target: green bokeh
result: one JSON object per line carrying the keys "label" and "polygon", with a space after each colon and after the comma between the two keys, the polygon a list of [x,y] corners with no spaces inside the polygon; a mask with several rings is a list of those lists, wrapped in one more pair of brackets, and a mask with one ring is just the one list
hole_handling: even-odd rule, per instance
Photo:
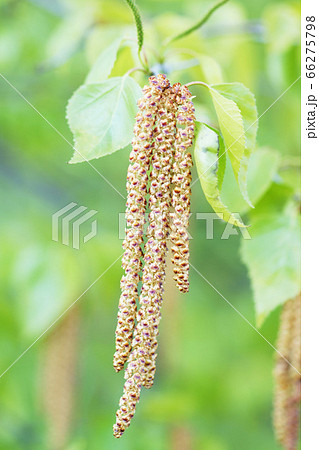
{"label": "green bokeh", "polygon": [[[65,108],[68,99],[83,81],[94,58],[123,26],[134,37],[131,15],[124,2],[71,0],[4,1],[0,1],[0,71],[52,125],[52,127],[16,93],[4,80],[0,78],[0,163],[1,203],[0,230],[2,238],[0,262],[0,332],[1,374],[121,253],[121,241],[118,236],[118,214],[124,212],[125,200],[96,173],[89,164],[67,165],[72,155],[72,136],[65,119]],[[183,296],[172,290],[168,292],[163,311],[156,381],[153,390],[144,392],[132,425],[118,442],[112,437],[112,426],[123,383],[123,376],[114,372],[112,365],[117,308],[122,271],[119,260],[79,301],[80,325],[73,419],[66,450],[128,449],[133,450],[180,449],[184,438],[189,449],[230,450],[277,450],[271,423],[273,350],[222,297],[192,269],[190,275],[190,293]],[[299,76],[299,38],[288,25],[298,23],[299,3],[260,0],[253,2],[244,0],[231,2],[212,17],[202,30],[175,45],[189,48],[211,56],[220,64],[225,82],[242,82],[255,93],[259,115]],[[0,447],[9,450],[50,448],[47,438],[47,419],[42,408],[41,363],[52,328],[0,379]],[[246,270],[239,257],[239,235],[220,240],[225,224],[216,222],[214,240],[205,240],[205,221],[195,219],[196,212],[211,212],[198,183],[193,187],[191,230],[191,262],[241,314],[254,324],[255,314],[252,294]],[[299,156],[299,121],[300,85],[298,81],[260,120],[257,139],[259,146],[267,146],[286,158]],[[154,47],[164,38],[191,24],[212,6],[210,1],[140,0],[139,5],[145,19],[145,42]],[[98,211],[98,235],[77,251],[51,240],[51,215],[72,201]],[[94,166],[124,195],[129,148],[93,162]],[[200,118],[206,118],[212,105],[205,91],[197,87],[193,90]],[[264,323],[261,332],[271,343],[275,343],[278,324],[278,313],[276,309]],[[172,81],[188,82],[203,76],[199,68],[171,73]],[[118,75],[132,66],[131,57],[122,52],[112,75]],[[276,46],[271,39],[280,35],[285,45]]]}

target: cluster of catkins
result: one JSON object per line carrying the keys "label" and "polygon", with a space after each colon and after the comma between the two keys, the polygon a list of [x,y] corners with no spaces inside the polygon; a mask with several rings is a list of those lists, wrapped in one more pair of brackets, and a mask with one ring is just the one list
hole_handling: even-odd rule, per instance
{"label": "cluster of catkins", "polygon": [[[187,230],[190,211],[190,190],[192,158],[188,150],[191,146],[194,135],[194,108],[188,88],[177,83],[171,86],[166,76],[161,75],[149,77],[149,84],[143,88],[143,97],[139,100],[127,178],[126,235],[123,245],[124,250],[122,264],[125,274],[121,281],[121,292],[116,333],[116,348],[113,364],[116,371],[122,370],[126,362],[124,391],[116,415],[116,422],[113,428],[113,433],[116,438],[120,437],[131,422],[139,399],[142,386],[149,389],[153,384],[155,370],[158,328],[160,319],[165,275],[165,261],[169,240],[172,244],[171,250],[174,274],[174,279],[181,292],[188,292],[189,246]],[[146,235],[144,235],[147,210],[148,214]]]}
{"label": "cluster of catkins", "polygon": [[301,381],[300,370],[301,372],[301,337],[300,329],[301,307],[300,295],[289,301],[284,305],[281,316],[281,321],[277,345],[278,350],[284,358],[278,354],[275,369],[274,423],[277,438],[285,450],[295,450],[298,448],[300,421]]}

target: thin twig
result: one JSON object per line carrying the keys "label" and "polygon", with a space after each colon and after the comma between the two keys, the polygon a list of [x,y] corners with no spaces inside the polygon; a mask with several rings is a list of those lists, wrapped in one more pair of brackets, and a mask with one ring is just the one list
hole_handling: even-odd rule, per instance
{"label": "thin twig", "polygon": [[195,85],[202,85],[209,89],[211,89],[209,85],[207,83],[199,81],[192,81],[194,82],[187,83],[185,86],[189,87]]}
{"label": "thin twig", "polygon": [[128,76],[132,74],[133,72],[138,71],[144,72],[147,76],[148,72],[147,70],[143,68],[135,67],[136,68],[132,68],[126,72],[124,76]]}
{"label": "thin twig", "polygon": [[227,0],[223,0],[217,4],[208,11],[202,19],[201,19],[194,25],[183,32],[166,40],[163,46],[167,46],[171,43],[182,38],[187,36],[202,27],[209,19],[214,12],[226,3],[229,1]]}

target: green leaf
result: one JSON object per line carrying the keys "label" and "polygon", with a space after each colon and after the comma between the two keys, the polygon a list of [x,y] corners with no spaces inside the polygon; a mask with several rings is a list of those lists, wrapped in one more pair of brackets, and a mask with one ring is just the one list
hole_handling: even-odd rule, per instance
{"label": "green leaf", "polygon": [[301,173],[300,169],[301,165],[300,157],[287,157],[282,159],[280,167],[278,173],[280,181],[293,189],[295,194],[296,195],[300,196],[301,186]]}
{"label": "green leaf", "polygon": [[244,227],[245,225],[230,212],[221,200],[218,185],[220,182],[217,177],[223,177],[223,168],[219,170],[219,164],[218,153],[222,146],[221,144],[222,140],[214,129],[203,123],[196,122],[196,131],[194,145],[194,150],[196,167],[203,191],[207,200],[219,217],[225,221],[236,226]]}
{"label": "green leaf", "polygon": [[132,78],[128,76],[111,78],[102,83],[89,84],[81,86],[74,94],[69,101],[67,108],[67,117],[70,128],[74,136],[74,142],[75,152],[70,163],[76,163],[100,157],[114,152],[128,145],[132,139],[135,116],[137,109],[137,101],[141,96],[141,88]]}
{"label": "green leaf", "polygon": [[293,72],[289,63],[289,53],[294,54],[300,43],[300,6],[297,4],[286,4],[279,2],[265,8],[262,19],[265,27],[265,37],[266,65],[267,75],[271,83],[276,87],[278,91],[283,90],[295,80],[296,76]]}
{"label": "green leaf", "polygon": [[20,318],[23,325],[21,330],[26,337],[35,337],[44,331],[77,297],[81,292],[82,286],[81,271],[78,265],[78,261],[69,249],[50,246],[45,249],[39,245],[33,244],[25,248],[17,255],[13,271],[17,291],[16,296],[21,302],[19,306]]}
{"label": "green leaf", "polygon": [[[271,185],[277,171],[279,164],[279,154],[275,151],[265,147],[259,149],[254,153],[252,154],[248,169],[247,180],[247,188],[249,196],[254,204],[256,205]],[[234,175],[229,166],[227,166],[224,179],[223,187],[221,191],[221,197],[223,202],[228,205],[231,210],[242,214],[246,213],[249,207],[238,190]]]}
{"label": "green leaf", "polygon": [[254,221],[252,227],[250,228],[251,240],[242,240],[241,249],[242,258],[248,269],[254,294],[254,299],[256,307],[257,325],[260,326],[269,313],[275,308],[289,299],[297,295],[300,291],[300,219],[296,205],[289,201],[283,210],[276,212],[272,209],[272,214],[265,214],[263,210],[257,214],[254,214]]}
{"label": "green leaf", "polygon": [[211,88],[210,90],[221,130],[224,140],[227,153],[231,162],[234,173],[237,181],[239,173],[241,161],[244,156],[245,146],[245,134],[244,125],[240,110],[234,101],[226,98],[215,89]]}
{"label": "green leaf", "polygon": [[202,54],[198,54],[200,55],[196,55],[201,67],[201,71],[203,72],[203,79],[206,83],[211,84],[222,83],[223,79],[220,65],[218,63],[215,59],[208,55]]}
{"label": "green leaf", "polygon": [[48,42],[46,50],[46,60],[41,64],[41,68],[46,70],[58,67],[65,63],[80,49],[83,44],[91,26],[93,25],[94,19],[91,8],[82,10],[80,10],[76,13],[71,14],[64,19],[51,36]]}
{"label": "green leaf", "polygon": [[99,56],[95,62],[87,76],[86,81],[85,79],[85,84],[93,83],[97,83],[105,81],[109,76],[111,72],[117,57],[118,52],[120,48],[122,41],[122,37],[112,42],[112,44],[105,49]]}
{"label": "green leaf", "polygon": [[217,90],[221,94],[228,99],[234,101],[239,109],[243,120],[245,135],[245,151],[240,163],[240,167],[238,175],[238,183],[242,194],[249,206],[253,207],[248,195],[247,188],[247,173],[249,160],[256,146],[256,139],[258,124],[258,118],[255,97],[247,87],[240,83],[223,83],[225,84],[214,85],[213,88]]}
{"label": "green leaf", "polygon": [[226,154],[224,141],[222,137],[217,130],[214,130],[218,133],[219,137],[219,141],[218,162],[217,176],[218,180],[218,189],[220,190],[222,187],[224,179],[226,168]]}

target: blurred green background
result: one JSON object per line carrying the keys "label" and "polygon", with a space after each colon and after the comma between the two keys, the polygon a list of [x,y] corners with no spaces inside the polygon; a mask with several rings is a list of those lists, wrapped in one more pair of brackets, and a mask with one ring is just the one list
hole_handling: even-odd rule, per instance
{"label": "blurred green background", "polygon": [[[158,365],[155,384],[152,390],[143,392],[133,424],[119,441],[112,437],[112,427],[123,384],[123,374],[115,374],[112,364],[118,299],[122,270],[119,259],[40,340],[0,378],[0,449],[81,449],[264,450],[278,449],[272,430],[273,349],[194,271],[190,273],[191,292],[184,296],[168,285],[160,330]],[[1,204],[0,224],[1,240],[0,273],[0,373],[4,372],[52,323],[74,301],[121,255],[118,214],[124,212],[126,201],[87,164],[66,165],[72,154],[72,147],[0,77],[0,162]],[[73,139],[64,116],[67,100],[82,82],[98,53],[122,30],[136,37],[131,14],[124,1],[44,0],[0,0],[0,71],[70,143]],[[175,45],[211,55],[220,64],[225,82],[241,81],[255,93],[259,115],[299,76],[299,4],[290,1],[244,0],[231,2],[217,12],[201,30]],[[247,272],[238,253],[240,237],[233,235],[227,240],[219,239],[226,225],[216,220],[214,240],[205,240],[205,221],[191,219],[191,262],[250,322],[255,323],[254,303]],[[299,122],[300,84],[296,83],[260,120],[257,144],[275,149],[285,159],[299,156]],[[146,46],[155,47],[165,38],[190,25],[207,11],[212,3],[205,0],[139,0],[139,5],[145,22]],[[98,211],[98,235],[77,250],[51,240],[51,215],[72,201]],[[93,165],[124,195],[129,148],[93,162]],[[171,81],[188,82],[203,77],[197,66],[180,70],[172,50],[168,62]],[[278,310],[269,316],[260,331],[271,343],[275,343],[278,325]],[[193,188],[192,209],[194,213],[211,211],[197,182]],[[207,119],[210,104],[204,91],[194,87],[195,102],[200,118]],[[127,50],[123,50],[113,74],[128,70],[134,62]]]}

